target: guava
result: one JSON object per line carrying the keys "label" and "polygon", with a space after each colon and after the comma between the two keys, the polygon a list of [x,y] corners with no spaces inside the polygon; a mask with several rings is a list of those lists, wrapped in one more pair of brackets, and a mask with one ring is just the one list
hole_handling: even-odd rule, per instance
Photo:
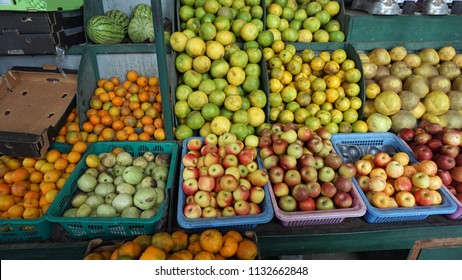
{"label": "guava", "polygon": [[391,121],[390,117],[387,116],[379,113],[374,113],[368,117],[366,121],[366,122],[368,126],[368,130],[371,132],[386,132],[390,130],[392,125],[392,121]]}
{"label": "guava", "polygon": [[138,190],[135,194],[133,198],[134,205],[140,209],[143,210],[147,210],[153,207],[157,202],[157,191],[153,188],[148,188],[142,188]]}

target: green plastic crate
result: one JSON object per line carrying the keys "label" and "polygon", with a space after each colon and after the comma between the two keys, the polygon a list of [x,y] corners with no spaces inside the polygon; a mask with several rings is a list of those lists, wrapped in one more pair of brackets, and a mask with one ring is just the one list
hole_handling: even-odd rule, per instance
{"label": "green plastic crate", "polygon": [[384,16],[382,15],[370,15],[361,11],[348,10],[345,15],[347,25],[347,42],[413,42],[436,41],[462,41],[462,30],[460,27],[462,23],[462,16],[458,15],[439,16],[413,15]]}
{"label": "green plastic crate", "polygon": [[[0,219],[0,243],[27,242],[35,242],[44,241],[50,239],[51,235],[51,223],[43,216],[37,219],[28,220],[20,219]],[[63,153],[68,153],[71,149],[73,147],[67,144],[60,143],[56,143],[51,146],[52,149],[56,149]]]}
{"label": "green plastic crate", "polygon": [[139,156],[148,151],[155,153],[153,154],[166,153],[171,155],[170,167],[166,184],[166,198],[159,208],[156,216],[149,219],[122,218],[118,217],[106,218],[89,217],[85,218],[71,218],[62,216],[65,211],[70,208],[70,203],[73,196],[79,192],[76,181],[84,173],[87,168],[85,160],[80,161],[62,189],[46,213],[46,219],[51,222],[60,224],[73,238],[87,240],[96,238],[111,239],[118,239],[128,237],[132,237],[144,234],[152,234],[161,226],[161,222],[167,214],[167,208],[169,197],[169,191],[173,184],[177,169],[178,151],[179,148],[177,142],[133,142],[126,141],[122,142],[98,142],[92,145],[83,156],[82,159],[86,158],[86,156],[93,153],[98,154],[111,151],[117,147],[121,147],[133,156]]}

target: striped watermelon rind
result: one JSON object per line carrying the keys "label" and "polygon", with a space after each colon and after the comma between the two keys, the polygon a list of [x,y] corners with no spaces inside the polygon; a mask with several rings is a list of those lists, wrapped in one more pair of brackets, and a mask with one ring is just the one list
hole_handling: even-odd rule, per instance
{"label": "striped watermelon rind", "polygon": [[120,43],[124,40],[125,36],[124,28],[118,23],[110,18],[106,16],[95,16],[86,22],[85,31],[87,36],[93,43],[100,44],[116,44]]}
{"label": "striped watermelon rind", "polygon": [[137,5],[132,9],[131,19],[132,17],[132,19],[138,16],[143,16],[147,17],[152,18],[152,7],[146,4],[142,3]]}
{"label": "striped watermelon rind", "polygon": [[118,23],[124,28],[125,34],[127,34],[128,27],[130,20],[129,16],[120,10],[114,9],[106,12],[105,15]]}
{"label": "striped watermelon rind", "polygon": [[128,29],[128,35],[130,39],[133,43],[139,43],[143,42],[147,40],[151,43],[154,42],[154,27],[152,18],[144,16],[135,16],[130,22]]}

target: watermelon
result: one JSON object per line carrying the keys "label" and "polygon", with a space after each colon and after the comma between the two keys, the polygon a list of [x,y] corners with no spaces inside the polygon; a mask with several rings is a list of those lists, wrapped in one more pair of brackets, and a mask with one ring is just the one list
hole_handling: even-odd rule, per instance
{"label": "watermelon", "polygon": [[132,10],[131,18],[135,18],[137,16],[143,16],[147,17],[152,18],[152,10],[151,6],[142,3],[135,6]]}
{"label": "watermelon", "polygon": [[147,40],[151,43],[154,42],[154,27],[152,18],[144,16],[135,16],[130,22],[128,28],[128,35],[131,41],[135,43],[139,43],[143,42]]}
{"label": "watermelon", "polygon": [[85,31],[88,37],[93,43],[102,44],[116,44],[120,43],[124,40],[125,36],[124,29],[120,24],[110,18],[106,16],[94,16],[88,20],[85,27]]}
{"label": "watermelon", "polygon": [[130,19],[125,13],[119,10],[115,9],[114,9],[106,12],[105,15],[118,23],[124,28],[125,34],[127,34],[128,28],[129,23]]}

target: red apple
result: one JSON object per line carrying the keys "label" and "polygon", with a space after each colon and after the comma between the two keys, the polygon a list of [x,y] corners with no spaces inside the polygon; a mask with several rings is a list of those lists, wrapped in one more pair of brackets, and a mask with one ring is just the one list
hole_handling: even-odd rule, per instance
{"label": "red apple", "polygon": [[301,183],[296,185],[292,188],[291,194],[297,202],[305,201],[309,196],[309,192],[308,188],[306,184]]}
{"label": "red apple", "polygon": [[440,124],[436,123],[424,123],[424,128],[426,132],[432,135],[436,135],[438,132],[443,131],[443,127]]}
{"label": "red apple", "polygon": [[211,153],[217,153],[218,151],[218,149],[216,145],[212,144],[207,144],[203,146],[202,145],[201,151],[201,155],[205,156],[206,154]]}
{"label": "red apple", "polygon": [[197,182],[198,189],[201,190],[208,191],[212,191],[215,187],[215,178],[211,176],[200,176]]}
{"label": "red apple", "polygon": [[384,167],[392,160],[389,154],[385,152],[381,151],[376,154],[373,159],[374,166],[379,167]]}
{"label": "red apple", "polygon": [[234,209],[237,215],[248,215],[250,212],[250,206],[248,202],[244,200],[237,200],[234,205]]}
{"label": "red apple", "polygon": [[437,174],[438,168],[437,163],[432,160],[422,160],[417,166],[417,171],[422,172],[430,176],[433,176]]}
{"label": "red apple", "polygon": [[236,143],[229,143],[225,145],[225,153],[228,154],[236,155],[237,156],[241,151],[241,150],[240,146]]}
{"label": "red apple", "polygon": [[197,180],[193,178],[189,178],[191,179],[184,180],[182,185],[182,189],[185,194],[188,195],[194,195],[198,190]]}
{"label": "red apple", "polygon": [[445,186],[449,186],[450,185],[452,181],[452,177],[449,171],[445,170],[438,170],[437,175],[438,176],[441,178],[442,182]]}
{"label": "red apple", "polygon": [[198,190],[194,195],[194,201],[202,208],[206,208],[204,207],[210,206],[211,202],[211,195],[209,191]]}
{"label": "red apple", "polygon": [[379,192],[383,191],[386,187],[386,180],[382,177],[377,177],[379,176],[370,178],[368,186],[371,191]]}
{"label": "red apple", "polygon": [[239,163],[237,158],[236,155],[232,154],[227,154],[222,158],[221,163],[222,165],[225,169],[232,166],[236,166],[237,167]]}
{"label": "red apple", "polygon": [[297,169],[297,160],[294,156],[286,154],[279,157],[279,165],[285,170]]}
{"label": "red apple", "polygon": [[186,217],[192,219],[201,217],[202,211],[201,207],[196,203],[188,203],[190,204],[186,204],[183,211],[185,216]]}
{"label": "red apple", "polygon": [[389,208],[390,204],[390,200],[388,195],[384,193],[379,191],[380,192],[376,192],[372,193],[372,195],[370,201],[372,205],[378,208],[384,208],[382,209]]}
{"label": "red apple", "polygon": [[368,175],[371,171],[373,168],[372,164],[369,160],[363,159],[359,159],[359,160],[355,162],[356,169],[358,174],[363,175]]}
{"label": "red apple", "polygon": [[261,213],[261,209],[259,205],[252,202],[248,202],[248,203],[250,207],[250,209],[249,214],[251,215],[255,214],[259,214]]}
{"label": "red apple", "polygon": [[228,206],[231,206],[233,201],[233,197],[232,192],[221,190],[217,195],[216,200],[219,207],[224,208]]}
{"label": "red apple", "polygon": [[225,217],[236,216],[236,214],[233,206],[226,206],[222,211],[222,216]]}
{"label": "red apple", "polygon": [[443,144],[442,140],[434,138],[428,141],[427,146],[431,149],[434,154],[439,153],[441,148],[442,148]]}
{"label": "red apple", "polygon": [[430,185],[430,176],[423,172],[416,172],[411,178],[412,183],[414,187],[420,188],[423,189],[427,189]]}
{"label": "red apple", "polygon": [[442,140],[444,144],[447,144],[455,146],[459,146],[461,142],[460,138],[460,134],[456,131],[452,130],[449,130],[444,133],[443,138]]}
{"label": "red apple", "polygon": [[331,198],[337,193],[337,189],[333,183],[331,182],[325,182],[321,184],[321,195]]}
{"label": "red apple", "polygon": [[460,182],[458,183],[462,182],[462,166],[457,166],[459,167],[455,167],[452,169],[450,171],[453,181]]}
{"label": "red apple", "polygon": [[342,175],[340,175],[335,179],[334,184],[338,191],[346,192],[346,193],[350,192],[353,187],[353,183],[352,179]]}
{"label": "red apple", "polygon": [[351,195],[345,192],[339,191],[334,195],[333,200],[334,204],[336,208],[349,208],[352,206],[353,202]]}
{"label": "red apple", "polygon": [[218,136],[212,133],[211,133],[206,136],[205,136],[204,140],[204,144],[209,144],[218,145]]}
{"label": "red apple", "polygon": [[330,182],[334,180],[336,174],[334,170],[330,167],[328,166],[324,166],[318,170],[318,180],[322,182]]}
{"label": "red apple", "polygon": [[331,152],[326,157],[324,161],[325,161],[325,165],[330,167],[334,169],[335,170],[339,169],[342,164],[342,159],[337,153]]}
{"label": "red apple", "polygon": [[265,186],[268,182],[269,181],[269,177],[266,171],[259,169],[248,174],[246,178],[250,182],[252,186],[257,186],[261,187]]}
{"label": "red apple", "polygon": [[249,196],[249,200],[254,203],[259,204],[264,200],[265,196],[265,192],[263,188],[262,187],[254,186],[248,191],[250,192]]}
{"label": "red apple", "polygon": [[243,149],[237,156],[238,160],[240,164],[246,165],[253,161],[254,160],[254,156],[252,151],[248,149]]}
{"label": "red apple", "polygon": [[410,192],[406,191],[400,191],[395,195],[395,199],[397,203],[400,207],[411,207],[415,206],[416,203],[414,195]]}
{"label": "red apple", "polygon": [[304,166],[314,166],[315,164],[315,159],[313,155],[312,154],[304,153],[298,160],[298,162],[299,166],[303,167]]}
{"label": "red apple", "polygon": [[361,189],[364,193],[367,193],[370,189],[369,190],[369,185],[370,177],[366,175],[361,175],[357,178],[356,179]]}
{"label": "red apple", "polygon": [[405,141],[408,142],[412,141],[415,135],[415,133],[413,129],[409,128],[403,128],[398,134],[399,137]]}
{"label": "red apple", "polygon": [[283,182],[275,184],[271,187],[273,188],[273,192],[276,197],[281,197],[290,193],[289,187]]}
{"label": "red apple", "polygon": [[238,186],[238,181],[233,175],[229,174],[226,174],[222,176],[220,180],[221,189],[225,191],[233,192]]}
{"label": "red apple", "polygon": [[432,159],[433,155],[433,153],[431,149],[428,146],[424,145],[418,145],[414,148],[414,152],[416,156],[417,160],[421,161],[424,160],[428,160]]}
{"label": "red apple", "polygon": [[191,153],[187,153],[183,156],[182,160],[183,166],[188,167],[196,167],[198,162],[198,158],[195,154]]}
{"label": "red apple", "polygon": [[218,178],[224,175],[224,169],[222,165],[217,163],[216,164],[212,164],[208,169],[208,175],[214,178]]}
{"label": "red apple", "polygon": [[426,189],[419,189],[413,193],[415,200],[417,205],[423,206],[427,206],[432,205],[434,197],[433,198],[433,194],[430,190]]}
{"label": "red apple", "polygon": [[396,179],[393,184],[394,188],[396,192],[402,191],[406,191],[410,192],[413,186],[412,183],[411,179],[408,177],[404,177],[404,176]]}
{"label": "red apple", "polygon": [[354,163],[342,163],[338,170],[339,175],[342,175],[346,177],[352,178],[356,175],[357,171],[357,169]]}
{"label": "red apple", "polygon": [[462,154],[458,154],[460,155],[456,156],[455,161],[456,159],[456,166],[462,166]]}
{"label": "red apple", "polygon": [[200,150],[202,146],[203,145],[201,140],[198,138],[191,138],[187,143],[186,147],[187,145],[188,150],[191,150],[200,151]]}
{"label": "red apple", "polygon": [[435,162],[437,165],[439,169],[445,170],[449,170],[455,167],[456,163],[455,159],[452,157],[446,154],[441,154],[437,156]]}
{"label": "red apple", "polygon": [[335,209],[334,203],[333,202],[331,198],[325,196],[321,196],[316,199],[316,209],[319,210],[328,210]]}
{"label": "red apple", "polygon": [[274,153],[272,149],[272,147],[264,147],[260,149],[259,154],[261,158],[261,159],[265,159],[265,158],[270,156],[273,155],[274,155]]}
{"label": "red apple", "polygon": [[193,178],[198,179],[199,177],[199,172],[197,168],[193,167],[185,167],[183,170],[182,174],[183,180],[188,180],[186,179]]}
{"label": "red apple", "polygon": [[297,202],[297,206],[300,211],[313,211],[316,209],[316,205],[314,199],[311,197],[309,197],[304,201]]}
{"label": "red apple", "polygon": [[305,183],[312,181],[316,181],[318,177],[318,173],[316,169],[314,167],[310,166],[304,166],[302,167],[301,167],[299,172],[301,176],[302,181]]}
{"label": "red apple", "polygon": [[459,154],[460,150],[459,146],[449,145],[443,145],[441,148],[440,153],[443,154],[447,155],[453,158],[457,157]]}
{"label": "red apple", "polygon": [[316,134],[320,136],[322,139],[326,139],[330,140],[332,136],[332,134],[328,129],[324,127],[321,127],[316,130]]}
{"label": "red apple", "polygon": [[296,210],[297,210],[297,201],[290,195],[285,195],[287,196],[280,197],[278,201],[278,205],[281,210],[287,212],[292,212]]}
{"label": "red apple", "polygon": [[288,170],[284,175],[284,182],[290,187],[292,187],[300,183],[301,181],[301,176],[298,170],[292,169],[293,170]]}
{"label": "red apple", "polygon": [[298,139],[299,139],[304,142],[306,142],[312,138],[313,134],[313,132],[309,126],[300,126],[297,132]]}
{"label": "red apple", "polygon": [[274,154],[278,155],[282,155],[286,154],[287,149],[289,144],[288,143],[286,140],[280,139],[278,139],[274,141],[273,140],[272,149],[274,153]]}
{"label": "red apple", "polygon": [[423,132],[421,133],[416,133],[414,139],[415,143],[420,144],[425,144],[432,139],[432,135],[428,134],[430,133]]}
{"label": "red apple", "polygon": [[268,170],[276,166],[281,166],[279,165],[279,161],[280,161],[278,156],[274,154],[274,155],[269,156],[264,159],[263,160],[263,167]]}
{"label": "red apple", "polygon": [[393,178],[397,178],[402,176],[404,172],[404,167],[397,161],[392,160],[387,164],[385,169],[388,176],[388,177]]}
{"label": "red apple", "polygon": [[309,191],[309,196],[313,198],[317,198],[321,193],[321,186],[318,182],[312,181],[307,183],[306,183],[308,191]]}
{"label": "red apple", "polygon": [[279,166],[273,166],[268,173],[269,178],[272,184],[276,184],[280,183],[284,181],[284,176],[285,172],[283,168]]}
{"label": "red apple", "polygon": [[321,139],[313,137],[309,140],[308,141],[306,145],[309,150],[314,154],[316,154],[320,152],[323,148],[324,146]]}
{"label": "red apple", "polygon": [[216,209],[210,206],[203,208],[202,211],[201,217],[204,218],[213,218],[218,216],[218,213]]}

